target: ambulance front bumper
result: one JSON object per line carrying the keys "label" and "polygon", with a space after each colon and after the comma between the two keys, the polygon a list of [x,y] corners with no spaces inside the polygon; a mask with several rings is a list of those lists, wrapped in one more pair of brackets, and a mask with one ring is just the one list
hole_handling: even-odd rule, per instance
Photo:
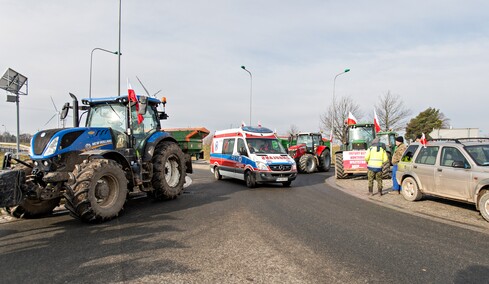
{"label": "ambulance front bumper", "polygon": [[284,182],[291,181],[295,180],[297,176],[297,172],[255,172],[255,178],[257,182],[263,182],[261,183],[268,182]]}

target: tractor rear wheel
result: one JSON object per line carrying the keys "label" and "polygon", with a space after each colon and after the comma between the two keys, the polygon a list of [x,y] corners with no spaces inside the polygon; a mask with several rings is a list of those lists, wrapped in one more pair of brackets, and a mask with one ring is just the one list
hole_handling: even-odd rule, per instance
{"label": "tractor rear wheel", "polygon": [[153,163],[153,176],[152,181],[153,191],[151,196],[158,200],[173,199],[180,195],[183,190],[183,186],[185,182],[186,171],[185,158],[183,152],[175,142],[166,141],[161,143],[156,147],[152,161]]}
{"label": "tractor rear wheel", "polygon": [[122,210],[128,193],[127,184],[128,182],[124,172],[119,164],[112,160],[102,159],[98,159],[90,161],[84,161],[81,165],[76,165],[73,173],[76,179],[74,185],[65,192],[66,203],[65,206],[70,212],[72,216],[86,222],[99,222],[111,219],[119,215]]}
{"label": "tractor rear wheel", "polygon": [[347,177],[347,174],[344,173],[343,160],[343,153],[339,153],[335,154],[335,177],[338,179],[343,179]]}
{"label": "tractor rear wheel", "polygon": [[317,167],[316,162],[314,158],[311,154],[304,154],[299,160],[299,168],[300,172],[305,173],[311,173],[315,172]]}
{"label": "tractor rear wheel", "polygon": [[331,166],[331,158],[329,149],[325,149],[321,154],[319,158],[319,170],[325,172],[329,171]]}

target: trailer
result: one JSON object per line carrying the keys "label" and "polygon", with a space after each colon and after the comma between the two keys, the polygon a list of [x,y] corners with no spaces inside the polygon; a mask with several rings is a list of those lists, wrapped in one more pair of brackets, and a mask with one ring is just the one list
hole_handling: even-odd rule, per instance
{"label": "trailer", "polygon": [[211,132],[204,127],[196,127],[194,128],[166,128],[165,131],[170,133],[177,142],[179,146],[182,150],[185,153],[195,157],[195,159],[203,159],[204,155],[203,148],[203,139]]}

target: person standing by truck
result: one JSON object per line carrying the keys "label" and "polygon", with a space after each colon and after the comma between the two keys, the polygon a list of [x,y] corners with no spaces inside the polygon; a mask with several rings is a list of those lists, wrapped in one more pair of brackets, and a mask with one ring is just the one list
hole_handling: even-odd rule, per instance
{"label": "person standing by truck", "polygon": [[402,136],[398,136],[397,138],[396,136],[396,149],[393,156],[392,157],[392,166],[393,164],[392,171],[392,181],[393,183],[392,192],[397,192],[399,195],[401,188],[401,187],[398,183],[396,177],[396,173],[398,168],[398,164],[404,153],[407,147],[404,143],[404,140]]}
{"label": "person standing by truck", "polygon": [[382,180],[382,172],[383,164],[388,161],[388,157],[387,153],[380,142],[378,137],[372,141],[371,147],[367,151],[365,157],[365,161],[367,161],[368,175],[368,191],[369,189],[368,195],[373,195],[373,190],[374,178],[377,182],[378,192],[381,197],[382,195],[382,191],[383,187]]}

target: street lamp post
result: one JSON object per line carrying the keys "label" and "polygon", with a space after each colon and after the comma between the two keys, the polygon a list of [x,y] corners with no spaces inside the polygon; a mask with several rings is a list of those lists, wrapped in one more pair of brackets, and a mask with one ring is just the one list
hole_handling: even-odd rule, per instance
{"label": "street lamp post", "polygon": [[252,74],[249,70],[247,70],[245,66],[241,66],[242,69],[249,73],[250,77],[250,120],[249,124],[251,127],[252,119],[252,88],[253,84],[252,83],[253,79]]}
{"label": "street lamp post", "polygon": [[335,85],[336,79],[337,77],[350,71],[350,69],[345,69],[343,72],[339,73],[334,77],[333,92],[333,102],[332,122],[331,129],[332,127],[332,132],[334,135],[335,117]]}
{"label": "street lamp post", "polygon": [[95,48],[91,50],[90,67],[90,72],[89,89],[89,98],[91,98],[91,94],[92,78],[92,69],[93,57],[93,53],[95,50],[99,50],[107,52],[112,54],[119,55],[119,59],[120,57],[120,55],[118,51],[113,52],[102,48]]}

